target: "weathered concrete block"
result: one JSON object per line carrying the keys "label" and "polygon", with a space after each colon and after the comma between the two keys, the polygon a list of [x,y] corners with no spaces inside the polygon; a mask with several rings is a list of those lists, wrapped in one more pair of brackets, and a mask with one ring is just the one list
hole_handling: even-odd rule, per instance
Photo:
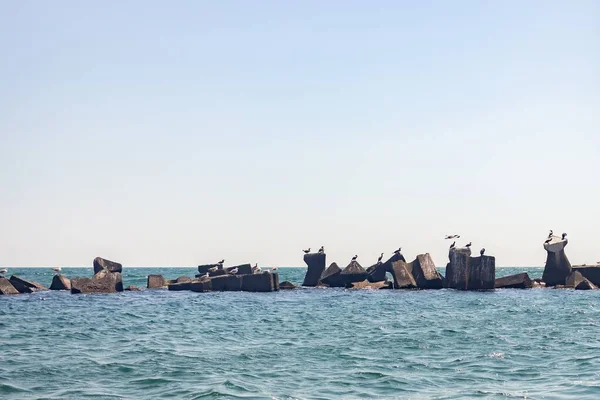
{"label": "weathered concrete block", "polygon": [[204,279],[196,281],[190,283],[190,290],[194,292],[204,292],[211,291],[212,289],[212,280],[210,279]]}
{"label": "weathered concrete block", "polygon": [[304,255],[304,261],[307,265],[307,270],[302,286],[306,286],[311,287],[317,286],[322,275],[325,270],[326,260],[326,253],[311,253]]}
{"label": "weathered concrete block", "polygon": [[211,278],[212,290],[215,291],[240,291],[242,284],[242,275],[231,275],[227,275],[219,276]]}
{"label": "weathered concrete block", "polygon": [[19,294],[19,292],[12,284],[9,279],[2,277],[0,277],[0,295],[4,295]]}
{"label": "weathered concrete block", "polygon": [[393,285],[394,289],[408,289],[417,288],[417,284],[409,269],[408,264],[404,261],[396,261],[392,263],[392,274],[394,281]]}
{"label": "weathered concrete block", "polygon": [[321,277],[320,281],[324,284],[330,287],[345,287],[345,282],[341,275],[342,269],[334,262],[324,271]]}
{"label": "weathered concrete block", "polygon": [[40,284],[35,282],[26,280],[15,275],[12,275],[10,279],[12,285],[21,293],[31,293],[35,291],[42,291],[49,289]]}
{"label": "weathered concrete block", "polygon": [[584,278],[584,280],[578,284],[575,288],[575,290],[593,290],[598,288],[592,283],[588,280]]}
{"label": "weathered concrete block", "polygon": [[367,279],[370,282],[374,282],[385,281],[387,278],[386,274],[392,272],[392,263],[398,261],[406,261],[404,257],[401,253],[394,253],[387,261],[380,264],[376,264],[368,268],[367,271],[368,274]]}
{"label": "weathered concrete block", "polygon": [[445,287],[463,290],[481,290],[494,289],[495,285],[495,257],[490,256],[470,257],[471,252],[470,249],[459,249],[450,250],[450,262],[447,266],[445,283]]}
{"label": "weathered concrete block", "polygon": [[69,279],[65,276],[61,274],[57,274],[53,276],[52,283],[51,282],[50,290],[71,290],[71,284],[70,279]]}
{"label": "weathered concrete block", "polygon": [[547,286],[564,285],[566,278],[572,273],[572,267],[565,253],[564,249],[568,243],[568,239],[563,239],[556,237],[552,237],[552,240],[547,243],[544,243],[544,248],[547,252],[547,257],[542,279],[546,284]]}
{"label": "weathered concrete block", "polygon": [[370,282],[367,280],[363,280],[365,281],[351,283],[349,289],[375,290],[381,289],[382,288],[387,287],[387,286],[389,282],[382,281],[374,282]]}
{"label": "weathered concrete block", "polygon": [[273,275],[277,274],[266,271],[264,272],[259,274],[247,274],[241,276],[242,283],[241,288],[242,291],[253,292],[268,292],[275,291],[275,283]]}
{"label": "weathered concrete block", "polygon": [[407,265],[407,267],[411,273],[416,283],[418,288],[425,289],[439,289],[443,288],[444,282],[444,278],[437,270],[429,253],[417,255],[416,259]]}
{"label": "weathered concrete block", "polygon": [[194,282],[194,281],[190,280],[191,281],[178,282],[169,283],[167,287],[169,291],[187,291],[192,290],[192,286]]}
{"label": "weathered concrete block", "polygon": [[596,286],[600,286],[600,265],[583,265],[573,266],[572,269],[574,271],[578,271],[584,277]]}
{"label": "weathered concrete block", "polygon": [[284,281],[280,283],[279,288],[282,290],[288,290],[295,289],[296,287],[296,285],[295,285],[289,281]]}
{"label": "weathered concrete block", "polygon": [[88,293],[108,293],[123,292],[123,286],[121,274],[118,272],[112,273],[107,270],[97,272],[92,278],[75,278],[71,279],[71,294]]}
{"label": "weathered concrete block", "polygon": [[361,282],[366,280],[368,274],[364,268],[356,261],[351,261],[348,265],[341,273],[341,277],[344,281],[344,286],[351,284],[355,282]]}
{"label": "weathered concrete block", "polygon": [[521,273],[502,277],[495,280],[495,288],[499,288],[510,289],[508,288],[517,289],[527,289],[533,287],[533,282],[527,273]]}
{"label": "weathered concrete block", "polygon": [[147,277],[147,288],[150,289],[155,289],[164,288],[167,284],[167,283],[163,276],[161,275],[156,274],[152,274]]}
{"label": "weathered concrete block", "polygon": [[206,265],[199,265],[198,268],[199,275],[203,275],[207,273],[210,270],[214,268],[217,268],[217,270],[223,270],[223,266],[220,264],[208,264]]}
{"label": "weathered concrete block", "polygon": [[98,257],[96,257],[93,262],[94,273],[96,274],[102,270],[106,270],[110,272],[122,272],[122,265],[119,263],[111,261]]}
{"label": "weathered concrete block", "polygon": [[184,283],[188,283],[193,281],[193,279],[187,276],[179,276],[179,277],[173,280],[167,281],[168,286],[169,285],[171,284]]}
{"label": "weathered concrete block", "polygon": [[235,268],[238,271],[234,274],[237,275],[242,275],[251,274],[253,273],[251,264],[241,264],[243,265],[239,265],[226,268],[225,269],[226,272],[231,274],[231,273]]}
{"label": "weathered concrete block", "polygon": [[275,291],[278,291],[280,287],[279,280],[279,273],[277,272],[271,272],[271,274],[273,281],[273,286]]}
{"label": "weathered concrete block", "polygon": [[585,279],[582,274],[578,271],[574,271],[564,280],[566,281],[562,283],[567,287],[569,287],[574,288],[584,281]]}

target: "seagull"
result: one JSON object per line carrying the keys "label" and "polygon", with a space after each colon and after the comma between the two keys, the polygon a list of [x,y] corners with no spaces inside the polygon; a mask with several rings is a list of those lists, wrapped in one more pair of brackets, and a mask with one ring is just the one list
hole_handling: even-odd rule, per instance
{"label": "seagull", "polygon": [[465,247],[469,248],[469,246],[470,248],[472,244],[470,241],[468,244],[467,243]]}
{"label": "seagull", "polygon": [[563,233],[562,236],[562,240],[564,240],[566,238],[567,234],[568,233]]}
{"label": "seagull", "polygon": [[207,273],[201,276],[200,279],[203,280],[201,279],[206,279],[210,277],[209,273],[207,271]]}
{"label": "seagull", "polygon": [[58,266],[59,267],[54,267],[51,269],[55,272],[60,272],[62,269],[62,267]]}
{"label": "seagull", "polygon": [[275,266],[273,267],[272,268],[272,272],[273,272],[278,270],[278,268],[279,267]]}
{"label": "seagull", "polygon": [[453,234],[455,235],[447,235],[446,234],[445,239],[453,239],[460,238],[460,235],[459,235]]}
{"label": "seagull", "polygon": [[381,263],[383,256],[384,253],[381,253],[381,254],[378,258],[377,262],[378,264]]}
{"label": "seagull", "polygon": [[214,272],[218,270],[218,267],[214,266],[216,267],[212,267],[207,270],[210,273]]}
{"label": "seagull", "polygon": [[324,253],[324,246],[321,246],[318,252],[320,253]]}
{"label": "seagull", "polygon": [[453,249],[455,246],[456,242],[455,241],[450,245],[450,249]]}
{"label": "seagull", "polygon": [[3,275],[7,273],[8,271],[8,269],[4,268],[2,269],[0,269],[0,275]]}
{"label": "seagull", "polygon": [[480,255],[483,256],[485,252],[485,248],[482,248],[480,251]]}
{"label": "seagull", "polygon": [[231,270],[230,269],[229,274],[235,275],[236,273],[237,275],[238,269],[238,268],[235,268]]}
{"label": "seagull", "polygon": [[356,260],[358,256],[356,254],[353,258],[352,256],[352,261],[356,261]]}
{"label": "seagull", "polygon": [[308,249],[304,249],[303,252],[306,254],[310,253],[311,249],[310,246]]}

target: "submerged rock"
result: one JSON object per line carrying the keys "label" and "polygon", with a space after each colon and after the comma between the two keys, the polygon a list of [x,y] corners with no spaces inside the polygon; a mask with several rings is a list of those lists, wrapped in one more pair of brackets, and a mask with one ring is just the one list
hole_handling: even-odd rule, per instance
{"label": "submerged rock", "polygon": [[334,262],[324,271],[321,277],[320,281],[324,284],[330,287],[344,287],[345,285],[344,279],[341,276],[342,269]]}
{"label": "submerged rock", "polygon": [[71,294],[88,293],[114,293],[123,291],[123,286],[121,274],[118,272],[112,273],[107,270],[104,270],[99,272],[91,278],[75,278],[71,279]]}
{"label": "submerged rock", "polygon": [[363,280],[365,281],[351,283],[347,288],[351,289],[376,290],[383,288],[387,288],[387,287],[390,283],[391,282],[382,281],[374,282],[370,282],[367,280]]}
{"label": "submerged rock", "polygon": [[96,257],[93,262],[94,273],[96,274],[101,271],[104,270],[115,273],[116,272],[122,272],[122,264],[108,260],[98,257]]}
{"label": "submerged rock", "polygon": [[495,288],[502,288],[509,289],[507,288],[520,289],[525,289],[532,288],[534,283],[530,278],[527,273],[521,273],[502,277],[495,280]]}
{"label": "submerged rock", "polygon": [[404,261],[396,261],[392,263],[392,274],[394,281],[393,285],[394,289],[412,289],[417,288],[416,282],[409,269],[408,264]]}
{"label": "submerged rock", "polygon": [[26,280],[15,275],[12,275],[10,279],[11,284],[21,293],[31,293],[35,291],[42,291],[49,289],[40,284],[35,282]]}
{"label": "submerged rock", "polygon": [[19,292],[12,284],[9,279],[8,279],[4,277],[0,277],[0,295],[6,295],[19,294]]}
{"label": "submerged rock", "polygon": [[302,286],[312,287],[317,286],[322,275],[325,269],[326,261],[326,253],[311,253],[309,254],[305,254],[303,258],[305,263],[307,264],[307,269]]}
{"label": "submerged rock", "polygon": [[565,253],[564,249],[568,243],[568,239],[563,239],[553,236],[549,242],[544,244],[544,248],[547,252],[547,257],[542,279],[548,286],[563,285],[566,279],[572,272],[572,267]]}
{"label": "submerged rock", "polygon": [[69,279],[65,276],[61,274],[57,274],[53,276],[52,283],[51,282],[50,290],[71,290],[71,284],[70,279]]}
{"label": "submerged rock", "polygon": [[127,287],[123,290],[128,291],[141,291],[141,289],[140,288],[136,286],[131,285]]}
{"label": "submerged rock", "polygon": [[162,275],[154,274],[147,276],[147,288],[150,289],[155,289],[164,288],[167,284],[167,283]]}
{"label": "submerged rock", "polygon": [[297,286],[292,283],[289,281],[284,281],[280,283],[279,288],[281,290],[287,290],[296,289]]}

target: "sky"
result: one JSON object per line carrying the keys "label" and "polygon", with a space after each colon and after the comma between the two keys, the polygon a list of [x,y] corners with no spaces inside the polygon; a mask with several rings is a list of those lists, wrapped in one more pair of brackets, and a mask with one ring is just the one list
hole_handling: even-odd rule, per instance
{"label": "sky", "polygon": [[325,246],[328,261],[345,266],[354,254],[365,268],[400,246],[407,260],[429,251],[438,267],[446,265],[449,242],[443,235],[460,233],[459,246],[471,240],[476,251],[484,246],[499,266],[543,266],[546,255],[542,245],[549,229],[568,233],[567,255],[573,264],[599,262],[600,183],[600,2],[596,1],[254,1],[137,1],[105,2],[0,0],[0,266],[90,265],[97,255],[133,266],[191,266],[226,259],[226,264],[255,263],[260,265],[302,266],[302,248]]}

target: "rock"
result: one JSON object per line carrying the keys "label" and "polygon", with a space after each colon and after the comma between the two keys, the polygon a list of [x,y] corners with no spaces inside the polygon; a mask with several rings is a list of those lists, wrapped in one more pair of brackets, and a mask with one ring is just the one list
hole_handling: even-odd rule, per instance
{"label": "rock", "polygon": [[218,271],[219,270],[223,270],[223,266],[220,264],[208,264],[206,265],[199,265],[198,268],[199,275],[203,275],[207,273],[211,269],[216,267]]}
{"label": "rock", "polygon": [[164,288],[167,284],[167,283],[162,275],[154,274],[153,275],[149,275],[147,278],[147,288],[150,289],[157,289]]}
{"label": "rock", "polygon": [[234,275],[226,274],[228,275],[219,276],[211,278],[212,290],[215,291],[240,291],[242,283],[242,275]]}
{"label": "rock", "polygon": [[241,290],[249,292],[269,292],[279,290],[275,286],[275,279],[273,275],[278,274],[267,271],[264,272],[259,274],[247,274],[241,276]]}
{"label": "rock", "polygon": [[392,263],[392,274],[394,281],[393,285],[394,289],[408,289],[417,288],[417,284],[408,267],[408,264],[404,261],[396,261]]}
{"label": "rock", "polygon": [[122,273],[122,265],[119,263],[111,261],[98,257],[96,257],[93,262],[94,272],[96,274],[103,270],[107,270],[110,272],[117,272]]}
{"label": "rock", "polygon": [[183,283],[187,283],[192,282],[193,279],[189,277],[185,276],[181,276],[173,280],[169,281],[170,284]]}
{"label": "rock", "polygon": [[576,266],[573,266],[571,270],[580,272],[584,277],[596,286],[600,286],[600,265],[580,265]]}
{"label": "rock", "polygon": [[366,271],[356,260],[350,262],[348,266],[341,271],[341,277],[344,281],[344,285],[349,284],[356,282],[361,282],[365,280],[368,275]]}
{"label": "rock", "polygon": [[545,288],[546,286],[545,282],[537,280],[533,280],[532,283],[532,288]]}
{"label": "rock", "polygon": [[598,288],[586,278],[583,278],[585,279],[576,286],[575,287],[576,290],[593,290]]}
{"label": "rock", "polygon": [[35,282],[26,280],[15,275],[12,275],[10,279],[12,285],[21,293],[31,293],[35,291],[42,291],[49,289],[40,284]]}
{"label": "rock", "polygon": [[279,273],[277,272],[271,272],[271,274],[273,282],[273,286],[275,291],[278,291],[280,287],[279,280]]}
{"label": "rock", "polygon": [[127,287],[123,290],[128,291],[141,291],[141,289],[136,286],[132,286],[132,285]]}
{"label": "rock", "polygon": [[566,281],[562,283],[567,287],[569,287],[574,288],[584,281],[585,279],[582,274],[578,271],[574,271],[564,280]]}
{"label": "rock", "polygon": [[0,277],[0,295],[4,295],[19,294],[19,292],[12,284],[9,279],[8,279],[4,277]]}
{"label": "rock", "polygon": [[495,257],[490,256],[470,257],[471,251],[469,248],[459,248],[451,250],[449,254],[450,262],[447,266],[445,283],[445,287],[463,290],[483,290],[494,289],[495,285]]}
{"label": "rock", "polygon": [[237,269],[237,271],[235,275],[242,275],[251,274],[253,273],[251,264],[241,264],[243,265],[234,266],[226,268],[225,269],[226,273],[231,273],[232,270]]}
{"label": "rock", "polygon": [[444,278],[437,270],[429,253],[417,255],[416,259],[407,265],[407,267],[414,279],[418,288],[423,289],[439,289],[443,288],[444,282]]}
{"label": "rock", "polygon": [[324,271],[321,277],[320,281],[330,287],[345,287],[345,282],[341,275],[342,270],[340,269],[338,265],[334,262]]}
{"label": "rock", "polygon": [[509,289],[507,288],[518,289],[525,289],[532,288],[534,283],[530,278],[527,273],[521,273],[502,277],[495,280],[495,288],[502,288]]}
{"label": "rock", "polygon": [[88,293],[114,293],[123,291],[123,286],[121,274],[118,272],[112,273],[107,270],[97,272],[92,278],[75,278],[71,279],[71,294]]}
{"label": "rock", "polygon": [[194,281],[190,283],[190,290],[194,292],[204,292],[211,291],[212,289],[212,279],[204,279],[200,280]]}
{"label": "rock", "polygon": [[398,261],[406,261],[404,257],[401,253],[395,253],[385,262],[380,264],[376,264],[368,268],[367,271],[368,274],[367,279],[371,282],[385,281],[387,278],[386,274],[392,272],[392,263]]}
{"label": "rock", "polygon": [[172,281],[167,287],[169,291],[187,291],[191,290],[193,285],[196,281],[190,280],[191,281],[186,281],[180,282]]}
{"label": "rock", "polygon": [[563,285],[566,279],[572,272],[571,264],[566,256],[564,249],[568,243],[568,239],[563,239],[553,236],[551,241],[547,243],[544,243],[544,248],[547,252],[547,257],[544,271],[541,279],[546,282],[547,286]]}
{"label": "rock", "polygon": [[351,283],[349,289],[366,289],[375,290],[383,288],[388,286],[389,282],[383,281],[374,282],[370,282],[367,280],[363,280],[365,281]]}
{"label": "rock", "polygon": [[322,275],[325,269],[326,261],[326,253],[311,253],[309,254],[305,254],[303,258],[305,263],[307,264],[307,269],[302,286],[312,287],[317,286]]}
{"label": "rock", "polygon": [[51,282],[50,290],[71,290],[71,281],[65,276],[61,274],[57,274],[53,276],[52,283]]}
{"label": "rock", "polygon": [[296,285],[295,285],[289,281],[284,281],[280,283],[279,288],[282,290],[287,290],[296,289]]}

